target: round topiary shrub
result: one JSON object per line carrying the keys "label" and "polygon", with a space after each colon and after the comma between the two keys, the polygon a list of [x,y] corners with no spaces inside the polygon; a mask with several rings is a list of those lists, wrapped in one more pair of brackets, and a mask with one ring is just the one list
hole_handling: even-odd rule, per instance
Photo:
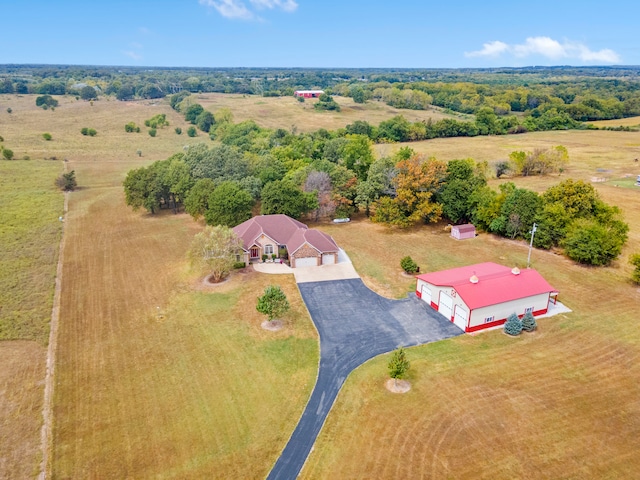
{"label": "round topiary shrub", "polygon": [[400,262],[401,267],[406,273],[411,274],[415,274],[419,270],[418,266],[414,260],[409,256],[405,256],[407,257],[402,258]]}
{"label": "round topiary shrub", "polygon": [[531,312],[527,312],[523,318],[521,324],[522,322],[522,329],[527,332],[531,332],[537,329],[537,324],[535,318]]}
{"label": "round topiary shrub", "polygon": [[519,335],[522,331],[523,327],[522,323],[518,317],[514,312],[507,319],[504,325],[504,332],[509,335],[514,336]]}

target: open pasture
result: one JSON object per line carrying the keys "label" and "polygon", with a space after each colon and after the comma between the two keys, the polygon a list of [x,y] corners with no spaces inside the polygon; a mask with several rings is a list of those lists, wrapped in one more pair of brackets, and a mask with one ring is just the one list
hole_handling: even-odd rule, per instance
{"label": "open pasture", "polygon": [[[508,160],[509,154],[515,150],[531,151],[563,144],[568,150],[570,161],[563,173],[557,180],[568,177],[590,181],[595,177],[614,178],[640,174],[640,163],[634,160],[640,158],[640,132],[595,131],[583,130],[567,130],[561,131],[535,132],[515,135],[444,138],[403,144],[387,145],[376,145],[376,150],[379,154],[390,155],[402,146],[408,146],[417,152],[446,161],[461,158],[472,158],[478,161],[487,161],[490,165],[495,162]],[[543,186],[553,181],[554,177],[531,177],[523,179]]]}
{"label": "open pasture", "polygon": [[634,117],[629,117],[620,119],[604,120],[589,122],[599,127],[612,127],[625,126],[636,127],[640,126],[640,117],[636,116]]}
{"label": "open pasture", "polygon": [[367,120],[371,125],[376,125],[397,115],[402,115],[412,122],[431,119],[435,121],[445,118],[462,118],[462,114],[456,116],[443,113],[438,107],[432,107],[426,111],[399,109],[378,101],[370,101],[364,104],[357,104],[351,98],[336,96],[332,97],[341,107],[341,112],[325,111],[316,111],[313,106],[317,103],[317,99],[307,99],[303,102],[299,102],[293,97],[263,97],[252,95],[206,93],[194,95],[195,101],[214,113],[221,108],[228,108],[234,113],[234,121],[254,120],[258,125],[268,128],[284,128],[288,130],[294,127],[300,132],[309,132],[323,128],[329,130],[339,129],[357,120]]}

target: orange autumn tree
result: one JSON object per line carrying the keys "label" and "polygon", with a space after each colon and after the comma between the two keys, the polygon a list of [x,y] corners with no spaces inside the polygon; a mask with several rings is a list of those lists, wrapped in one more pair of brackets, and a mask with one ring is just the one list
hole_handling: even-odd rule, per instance
{"label": "orange autumn tree", "polygon": [[384,223],[401,227],[407,227],[421,223],[437,222],[442,217],[442,205],[433,201],[434,195],[442,185],[446,176],[446,163],[433,158],[426,158],[421,155],[414,155],[410,158],[396,163],[396,175],[392,182],[397,196],[382,198],[375,203],[375,213],[372,218],[373,222]]}

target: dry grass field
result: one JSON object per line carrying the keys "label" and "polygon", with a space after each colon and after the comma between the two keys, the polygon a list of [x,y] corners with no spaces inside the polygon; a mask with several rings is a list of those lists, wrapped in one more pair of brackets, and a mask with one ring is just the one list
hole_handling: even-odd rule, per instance
{"label": "dry grass field", "polygon": [[634,127],[640,126],[640,117],[630,117],[622,119],[605,120],[590,122],[595,125],[601,127],[609,127],[626,126],[630,126]]}
{"label": "dry grass field", "polygon": [[464,116],[455,116],[443,113],[437,106],[425,111],[397,109],[378,101],[370,101],[365,104],[356,104],[351,98],[335,96],[334,100],[341,105],[341,112],[317,112],[313,106],[318,100],[308,99],[302,103],[291,97],[263,97],[252,95],[236,95],[207,93],[195,95],[196,101],[214,113],[221,108],[229,108],[233,113],[235,122],[240,122],[246,120],[253,120],[262,127],[291,129],[294,125],[299,132],[313,131],[323,128],[330,130],[341,128],[357,120],[365,120],[374,125],[397,115],[402,115],[412,122],[426,120],[430,118],[436,121],[445,118],[455,118],[459,119]]}
{"label": "dry grass field", "polygon": [[[317,337],[292,278],[240,272],[218,287],[206,287],[186,263],[185,253],[192,235],[201,228],[185,215],[134,213],[124,205],[121,183],[129,169],[166,158],[186,145],[209,139],[174,135],[173,127],[187,124],[163,102],[82,102],[64,96],[55,112],[35,108],[33,96],[0,96],[0,134],[19,157],[68,159],[67,168],[75,171],[81,188],[69,196],[55,391],[52,478],[264,478],[289,437],[310,393],[317,372]],[[637,439],[640,435],[640,337],[635,320],[640,294],[629,282],[628,254],[640,250],[640,209],[635,190],[609,182],[596,184],[604,199],[621,207],[631,227],[630,240],[620,259],[611,268],[582,268],[559,255],[534,250],[533,264],[556,288],[573,313],[539,321],[539,332],[513,339],[494,331],[410,349],[412,391],[399,397],[384,390],[387,355],[361,366],[348,380],[302,473],[303,478],[633,478],[638,476]],[[425,271],[488,260],[523,266],[527,252],[525,244],[482,235],[473,240],[455,242],[439,224],[400,232],[359,220],[345,225],[319,225],[344,247],[369,286],[390,297],[404,297],[414,283],[400,274],[399,259],[409,253]],[[470,157],[490,161],[507,158],[509,151],[561,144],[568,148],[572,161],[562,177],[516,179],[517,183],[540,191],[563,178],[605,176],[612,179],[640,173],[633,160],[640,152],[640,133],[575,131],[464,139],[442,139],[410,144],[413,149],[445,159]],[[0,372],[0,409],[13,427],[0,424],[0,477],[29,478],[37,473],[38,439],[18,444],[18,424],[36,430],[40,424],[42,365],[45,353],[32,342],[11,341],[0,345],[17,377]],[[375,123],[396,113],[376,111],[386,105],[367,105],[363,111],[344,109],[341,116],[304,110],[312,104],[283,99],[209,95],[200,102],[212,110],[229,105],[238,121],[252,117],[265,126],[290,128],[295,123],[300,131],[341,126],[359,118]],[[280,283],[294,306],[283,332],[263,332],[254,300],[269,282]],[[155,113],[165,113],[172,126],[158,131],[158,136],[124,133],[124,124],[132,120],[140,125]],[[97,137],[80,136],[81,127],[96,128]],[[53,134],[51,143],[41,138],[44,132]],[[378,147],[389,153],[400,145]]]}

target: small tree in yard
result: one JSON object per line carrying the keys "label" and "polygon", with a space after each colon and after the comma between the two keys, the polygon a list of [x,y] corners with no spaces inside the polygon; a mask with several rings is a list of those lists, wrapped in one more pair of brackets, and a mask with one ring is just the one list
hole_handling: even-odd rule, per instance
{"label": "small tree in yard", "polygon": [[3,158],[7,160],[12,160],[14,155],[14,153],[11,149],[5,148],[3,148],[2,151]]}
{"label": "small tree in yard", "polygon": [[211,272],[210,277],[214,283],[219,282],[225,278],[234,267],[237,252],[242,250],[242,242],[234,232],[230,228],[222,226],[206,226],[203,232],[197,234],[194,238],[189,252],[189,256],[193,265],[197,265]]}
{"label": "small tree in yard", "polygon": [[522,323],[516,314],[512,313],[507,319],[506,323],[504,325],[504,332],[509,335],[514,336],[520,335],[522,331],[523,327]]}
{"label": "small tree in yard", "polygon": [[640,254],[632,254],[629,259],[629,263],[636,267],[635,268],[633,272],[631,277],[633,282],[637,284],[640,284]]}
{"label": "small tree in yard", "polygon": [[61,176],[56,179],[55,184],[61,189],[65,191],[73,191],[77,185],[77,181],[75,177],[75,172],[73,169],[71,172],[62,174]]}
{"label": "small tree in yard", "polygon": [[417,264],[416,263],[410,256],[405,256],[407,257],[402,258],[400,262],[401,267],[404,271],[405,272],[409,274],[413,274],[417,273],[419,269]]}
{"label": "small tree in yard", "polygon": [[290,306],[285,294],[279,285],[270,285],[265,288],[264,294],[260,297],[258,297],[258,302],[256,306],[257,311],[263,314],[267,315],[268,319],[270,322],[276,318],[281,316],[289,310]]}
{"label": "small tree in yard", "polygon": [[187,130],[187,135],[190,137],[195,137],[197,134],[196,128],[192,126],[190,126]]}
{"label": "small tree in yard", "polygon": [[49,133],[43,133],[42,136],[46,141],[51,141],[52,139],[52,135]]}
{"label": "small tree in yard", "polygon": [[390,377],[394,379],[394,383],[395,383],[397,387],[397,379],[403,379],[410,366],[410,363],[406,357],[406,353],[402,347],[394,352],[389,362],[388,366]]}
{"label": "small tree in yard", "polygon": [[535,318],[531,312],[527,312],[523,318],[522,321],[522,330],[527,332],[531,332],[537,329],[537,324]]}

